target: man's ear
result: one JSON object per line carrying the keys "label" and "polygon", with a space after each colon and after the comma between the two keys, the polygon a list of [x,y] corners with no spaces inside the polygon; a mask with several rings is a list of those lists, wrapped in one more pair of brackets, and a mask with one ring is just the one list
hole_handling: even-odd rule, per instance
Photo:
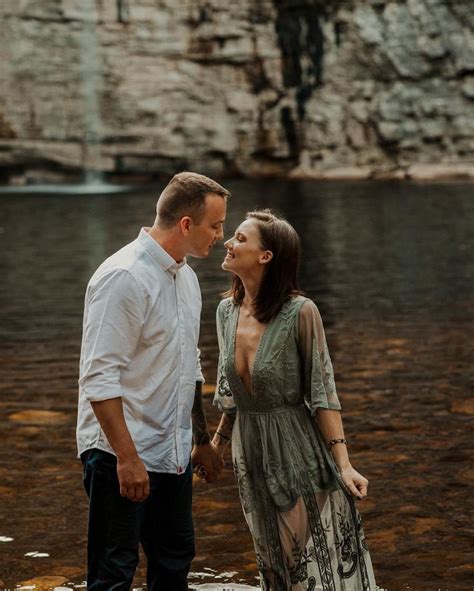
{"label": "man's ear", "polygon": [[260,262],[263,264],[268,264],[273,258],[273,254],[271,251],[267,250],[260,256]]}
{"label": "man's ear", "polygon": [[185,216],[179,221],[181,231],[184,236],[187,236],[189,233],[191,228],[192,220],[189,216]]}

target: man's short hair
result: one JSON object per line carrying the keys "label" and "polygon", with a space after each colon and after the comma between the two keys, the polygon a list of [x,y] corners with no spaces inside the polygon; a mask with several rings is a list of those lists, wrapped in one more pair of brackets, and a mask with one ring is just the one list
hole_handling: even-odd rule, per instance
{"label": "man's short hair", "polygon": [[199,224],[203,219],[205,212],[205,199],[208,194],[215,194],[227,199],[231,193],[215,181],[201,174],[190,172],[182,172],[175,175],[170,181],[161,194],[157,203],[157,208],[158,222],[161,227],[167,229],[173,227],[183,216],[190,216],[195,224]]}

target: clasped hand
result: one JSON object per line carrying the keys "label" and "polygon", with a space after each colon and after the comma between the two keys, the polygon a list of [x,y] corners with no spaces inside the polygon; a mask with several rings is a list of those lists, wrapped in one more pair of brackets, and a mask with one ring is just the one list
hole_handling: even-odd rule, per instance
{"label": "clasped hand", "polygon": [[192,452],[191,458],[195,473],[204,481],[210,483],[214,482],[219,476],[224,466],[224,461],[221,455],[212,443],[202,445],[195,445]]}

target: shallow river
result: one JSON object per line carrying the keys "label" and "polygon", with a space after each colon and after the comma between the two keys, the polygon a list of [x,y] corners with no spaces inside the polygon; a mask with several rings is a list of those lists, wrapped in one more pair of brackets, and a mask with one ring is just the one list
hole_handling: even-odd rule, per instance
{"label": "shallow river", "polygon": [[[232,181],[227,184],[233,193],[226,228],[227,236],[253,206],[272,206],[287,216],[303,238],[304,258],[301,270],[302,288],[315,299],[323,316],[341,398],[352,463],[370,479],[370,496],[360,506],[379,585],[390,590],[467,590],[473,588],[472,517],[469,506],[474,482],[472,459],[472,375],[473,311],[474,185],[423,185],[391,183],[338,183]],[[100,262],[152,222],[159,187],[127,194],[94,196],[52,195],[0,195],[0,429],[3,437],[0,458],[0,588],[36,585],[36,589],[79,586],[85,577],[86,507],[79,462],[75,459],[75,413],[83,296],[88,279]],[[199,589],[246,589],[257,586],[255,561],[250,537],[243,520],[229,461],[221,479],[216,485],[195,484],[195,518],[198,552],[190,579]],[[219,270],[224,251],[219,245],[208,259],[191,261],[201,280],[203,296],[202,350],[211,424],[216,425],[217,413],[209,406],[216,365],[215,307],[230,278]],[[136,588],[144,586],[143,561],[136,577]]]}

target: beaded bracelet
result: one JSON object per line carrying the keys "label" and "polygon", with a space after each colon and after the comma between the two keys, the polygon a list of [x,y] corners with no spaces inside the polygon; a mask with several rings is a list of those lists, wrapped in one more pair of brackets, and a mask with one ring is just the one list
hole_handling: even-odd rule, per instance
{"label": "beaded bracelet", "polygon": [[216,434],[220,436],[223,439],[228,442],[229,440],[230,442],[230,437],[229,437],[225,435],[219,431],[216,431]]}
{"label": "beaded bracelet", "polygon": [[342,444],[347,445],[347,442],[345,438],[334,438],[329,441],[327,445],[329,451],[330,450],[331,450],[334,445],[338,444]]}

